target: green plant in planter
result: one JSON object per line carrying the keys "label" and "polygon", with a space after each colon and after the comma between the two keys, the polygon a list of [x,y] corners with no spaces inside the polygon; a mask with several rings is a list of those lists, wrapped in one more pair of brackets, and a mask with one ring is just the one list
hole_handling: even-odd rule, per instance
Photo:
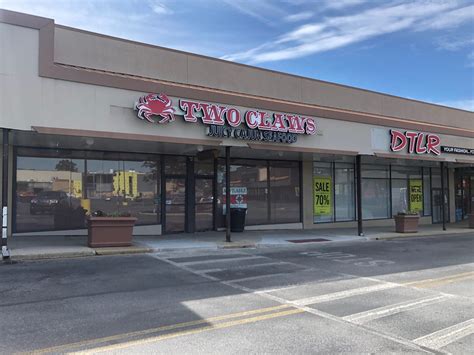
{"label": "green plant in planter", "polygon": [[419,214],[418,212],[412,211],[404,211],[406,212],[401,211],[403,212],[398,212],[397,215],[402,216],[418,216]]}
{"label": "green plant in planter", "polygon": [[111,213],[107,213],[100,210],[96,210],[98,211],[94,211],[92,214],[93,217],[109,217],[113,218],[126,217],[131,217],[131,213],[129,212],[120,212],[116,211]]}

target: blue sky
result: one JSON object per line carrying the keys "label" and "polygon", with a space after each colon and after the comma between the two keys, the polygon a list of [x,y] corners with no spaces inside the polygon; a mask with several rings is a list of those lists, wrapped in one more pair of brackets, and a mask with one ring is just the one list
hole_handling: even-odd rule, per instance
{"label": "blue sky", "polygon": [[285,72],[474,111],[474,0],[288,0],[69,0],[0,0],[0,7],[56,19],[56,23],[110,35],[206,55]]}

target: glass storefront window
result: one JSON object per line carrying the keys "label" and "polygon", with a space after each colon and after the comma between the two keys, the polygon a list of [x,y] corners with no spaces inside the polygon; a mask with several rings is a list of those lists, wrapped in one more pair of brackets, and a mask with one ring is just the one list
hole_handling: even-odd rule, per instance
{"label": "glass storefront window", "polygon": [[366,179],[362,178],[362,215],[364,219],[372,219],[389,218],[390,203],[389,184],[389,179]]}
{"label": "glass storefront window", "polygon": [[[295,162],[235,159],[231,161],[231,187],[242,187],[246,189],[247,193],[244,198],[247,205],[246,225],[251,225],[277,223],[291,223],[300,221],[300,181],[299,164]],[[219,160],[218,171],[216,179],[218,192],[217,207],[217,224],[220,228],[225,226],[225,164],[223,160]]]}
{"label": "glass storefront window", "polygon": [[423,204],[424,210],[422,215],[427,216],[431,215],[431,185],[430,172],[430,168],[423,168]]}
{"label": "glass storefront window", "polygon": [[266,161],[237,161],[231,165],[231,187],[246,187],[247,191],[246,199],[247,203],[247,212],[246,221],[247,225],[265,224],[269,223],[268,194],[269,194],[268,185],[267,165]]}
{"label": "glass storefront window", "polygon": [[335,163],[335,183],[334,187],[335,201],[335,216],[336,221],[350,221],[355,220],[355,205],[354,172],[354,168],[353,164]]}
{"label": "glass storefront window", "polygon": [[392,214],[396,214],[400,212],[404,213],[409,211],[418,213],[421,215],[423,214],[424,194],[423,190],[422,169],[418,167],[408,166],[403,166],[391,165],[391,175],[392,179],[391,183],[392,193]]}
{"label": "glass storefront window", "polygon": [[83,195],[84,167],[84,160],[78,159],[61,158],[27,157],[19,156],[17,160],[16,181],[16,232],[23,232],[49,230],[59,230],[85,228],[85,220],[86,210],[82,207]]}
{"label": "glass storefront window", "polygon": [[107,214],[122,213],[128,213],[137,218],[136,225],[147,224],[155,224],[159,223],[160,209],[159,166],[158,161],[133,161],[111,160],[87,160],[87,186],[86,184],[87,198],[89,199],[91,212],[102,211]]}
{"label": "glass storefront window", "polygon": [[197,175],[211,176],[214,175],[214,160],[200,160],[196,159],[194,162],[194,173]]}
{"label": "glass storefront window", "polygon": [[168,175],[183,175],[183,177],[186,173],[186,157],[182,156],[166,156],[164,157],[165,165],[164,163],[165,174]]}
{"label": "glass storefront window", "polygon": [[362,178],[375,178],[388,179],[389,177],[389,166],[387,165],[378,165],[366,164],[362,164],[361,168],[361,172]]}
{"label": "glass storefront window", "polygon": [[392,179],[421,179],[421,172],[420,168],[417,167],[401,166],[392,165],[391,171],[391,175]]}
{"label": "glass storefront window", "polygon": [[[17,188],[15,232],[79,229],[86,228],[85,218],[87,214],[99,210],[109,214],[129,213],[137,218],[137,225],[159,224],[161,213],[160,184],[160,166],[158,160],[111,160],[114,156],[121,158],[120,154],[58,150],[32,150],[20,149],[17,158],[16,183]],[[126,158],[146,156],[141,155],[127,154]],[[76,159],[77,156],[87,156],[95,159]],[[23,156],[22,153],[36,156]]]}
{"label": "glass storefront window", "polygon": [[399,211],[405,213],[409,210],[408,191],[408,183],[406,179],[393,179],[391,184],[392,192],[392,214],[396,215]]}
{"label": "glass storefront window", "polygon": [[298,222],[300,219],[300,193],[299,188],[300,184],[299,177],[299,164],[296,162],[270,162],[269,172],[270,170],[270,205],[271,223],[285,223]]}

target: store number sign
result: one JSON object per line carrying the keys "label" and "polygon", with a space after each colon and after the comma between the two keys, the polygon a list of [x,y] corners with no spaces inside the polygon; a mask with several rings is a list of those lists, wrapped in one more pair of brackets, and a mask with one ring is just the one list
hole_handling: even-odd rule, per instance
{"label": "store number sign", "polygon": [[421,212],[423,209],[423,199],[422,180],[420,179],[411,179],[413,180],[409,180],[409,193],[410,211],[415,212]]}
{"label": "store number sign", "polygon": [[332,214],[332,184],[331,177],[313,177],[313,212],[315,216],[327,216]]}

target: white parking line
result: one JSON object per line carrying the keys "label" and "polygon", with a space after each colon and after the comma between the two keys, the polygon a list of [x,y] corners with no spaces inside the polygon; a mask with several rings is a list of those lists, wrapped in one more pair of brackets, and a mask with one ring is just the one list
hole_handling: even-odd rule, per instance
{"label": "white parking line", "polygon": [[[280,277],[287,275],[288,275],[288,273],[283,272],[279,273],[269,274],[254,276],[237,279],[230,280],[224,281],[231,284],[235,284],[243,282],[251,281],[256,280],[263,278]],[[249,292],[252,292],[254,290],[249,288],[248,287]]]}
{"label": "white parking line", "polygon": [[343,317],[344,320],[354,323],[359,324],[363,324],[373,320],[388,316],[406,311],[433,304],[441,302],[450,297],[446,295],[442,295],[440,296],[432,296],[420,298],[395,304],[377,308]]}
{"label": "white parking line", "polygon": [[256,267],[266,266],[281,265],[289,264],[291,263],[281,262],[269,262],[267,263],[255,264],[251,265],[233,266],[216,269],[198,270],[199,272],[203,273],[207,273],[214,272],[219,271],[217,272],[228,270],[235,270],[250,269]]}
{"label": "white parking line", "polygon": [[212,259],[196,261],[188,262],[178,262],[177,264],[188,266],[204,264],[208,263],[219,262],[220,262],[241,261],[255,259],[269,259],[269,258],[262,256],[247,256],[243,257],[233,258],[228,258]]}
{"label": "white parking line", "polygon": [[439,349],[469,335],[474,334],[474,318],[466,321],[421,337],[412,341],[419,345],[434,349]]}
{"label": "white parking line", "polygon": [[390,283],[383,283],[385,284],[380,284],[353,289],[331,293],[303,299],[292,301],[289,303],[301,306],[331,301],[345,298],[374,292],[393,288],[401,286],[396,284]]}

